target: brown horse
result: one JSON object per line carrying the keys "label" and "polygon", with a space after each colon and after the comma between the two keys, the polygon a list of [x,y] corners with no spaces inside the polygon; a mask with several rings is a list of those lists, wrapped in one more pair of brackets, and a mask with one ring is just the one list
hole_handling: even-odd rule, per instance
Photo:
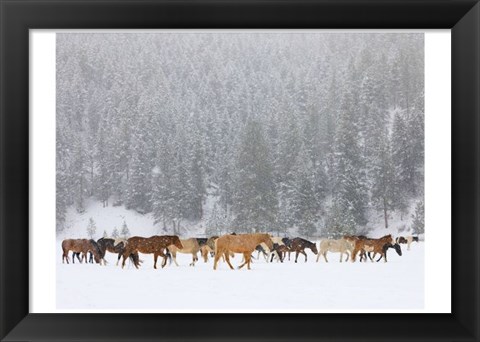
{"label": "brown horse", "polygon": [[62,264],[66,260],[68,265],[69,259],[68,255],[69,251],[73,251],[74,255],[77,253],[82,253],[81,263],[84,258],[87,263],[87,253],[90,252],[93,254],[96,263],[102,264],[102,261],[105,262],[101,254],[101,252],[97,244],[94,240],[82,239],[67,239],[62,241],[62,249],[63,253],[62,258]]}
{"label": "brown horse", "polygon": [[[138,254],[138,252],[146,254],[154,254],[154,268],[156,269],[157,260],[159,255],[163,257],[162,268],[165,266],[167,260],[167,256],[164,252],[168,246],[173,245],[180,249],[184,248],[183,247],[178,236],[158,236],[157,235],[147,238],[135,236],[128,239],[127,244],[124,249],[123,256],[122,268],[124,268],[126,259],[132,254]],[[138,268],[138,264],[136,262],[134,267]]]}
{"label": "brown horse", "polygon": [[387,244],[396,244],[391,234],[390,234],[377,239],[357,239],[355,242],[355,246],[352,253],[351,260],[353,262],[355,262],[356,256],[358,252],[363,251],[368,253],[373,252],[375,257],[375,254],[381,254],[386,263],[385,253],[387,252],[382,248]]}
{"label": "brown horse", "polygon": [[316,255],[318,254],[318,251],[315,243],[309,241],[298,237],[291,240],[291,242],[290,251],[295,252],[296,252],[295,263],[297,263],[298,256],[301,252],[305,257],[305,262],[307,262],[307,255],[305,252],[305,248],[310,248],[312,252]]}
{"label": "brown horse", "polygon": [[170,252],[171,252],[173,259],[174,263],[178,266],[178,264],[176,260],[176,254],[179,253],[188,254],[192,254],[192,262],[189,266],[195,266],[195,262],[198,261],[198,255],[197,255],[200,250],[200,247],[197,239],[195,238],[189,238],[191,239],[180,240],[181,244],[182,244],[183,248],[178,248],[178,247],[174,245],[168,246],[169,253]]}
{"label": "brown horse", "polygon": [[273,249],[273,244],[269,234],[254,233],[256,234],[225,235],[216,240],[215,245],[215,249],[214,270],[216,270],[219,258],[223,255],[227,263],[231,269],[234,269],[230,262],[230,253],[242,253],[244,257],[244,263],[237,268],[241,269],[245,264],[250,271],[251,254],[260,243],[265,243],[269,249]]}
{"label": "brown horse", "polygon": [[[344,239],[350,242],[355,246],[357,240],[364,240],[369,238],[363,235],[344,235]],[[359,260],[360,262],[365,261],[366,263],[367,259],[367,254],[365,251],[366,250],[361,249],[359,252],[360,259]],[[370,255],[369,253],[368,255],[370,258],[370,260],[374,260],[370,257]],[[352,251],[350,252],[353,252],[353,248]]]}

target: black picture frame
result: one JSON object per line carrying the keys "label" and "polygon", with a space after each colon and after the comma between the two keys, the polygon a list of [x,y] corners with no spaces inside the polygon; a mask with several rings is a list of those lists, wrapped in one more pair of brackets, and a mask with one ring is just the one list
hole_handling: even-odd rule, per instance
{"label": "black picture frame", "polygon": [[[479,183],[479,162],[480,4],[471,0],[336,0],[157,0],[138,1],[130,0],[35,0],[0,0],[1,54],[0,87],[1,91],[0,232],[1,253],[0,284],[0,337],[2,341],[26,341],[63,340],[67,341],[154,340],[184,341],[197,340],[265,341],[306,340],[371,341],[377,340],[446,341],[479,341],[479,249],[480,243],[478,205]],[[36,28],[150,29],[154,28],[389,28],[452,29],[452,314],[444,314],[29,314],[29,43],[29,29]]]}

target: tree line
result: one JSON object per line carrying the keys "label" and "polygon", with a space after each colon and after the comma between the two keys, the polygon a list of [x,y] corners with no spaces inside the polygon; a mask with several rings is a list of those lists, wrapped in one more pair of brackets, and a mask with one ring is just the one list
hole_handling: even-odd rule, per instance
{"label": "tree line", "polygon": [[173,233],[179,233],[182,227],[202,221],[210,234],[225,232],[234,227],[237,232],[268,231],[281,233],[294,226],[305,236],[320,234],[334,237],[368,228],[372,213],[383,215],[384,227],[389,227],[389,215],[394,211],[406,217],[413,214],[411,202],[423,206],[424,162],[424,66],[423,34],[336,34],[209,33],[201,34],[162,33],[158,34],[57,34],[57,230],[63,230],[67,208],[73,205],[78,212],[85,212],[85,201],[90,198],[101,201],[104,206],[121,205],[141,213],[152,213],[156,223]]}

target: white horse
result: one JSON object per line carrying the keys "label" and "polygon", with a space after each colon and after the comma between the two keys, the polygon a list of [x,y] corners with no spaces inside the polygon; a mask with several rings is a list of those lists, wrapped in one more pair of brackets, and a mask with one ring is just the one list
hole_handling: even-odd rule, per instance
{"label": "white horse", "polygon": [[329,252],[340,253],[340,262],[343,262],[343,254],[345,253],[347,255],[346,262],[349,258],[349,254],[351,254],[354,248],[353,243],[342,238],[343,239],[336,240],[330,239],[322,240],[319,245],[319,252],[317,256],[317,263],[322,254],[326,262],[328,262],[326,255],[328,251]]}

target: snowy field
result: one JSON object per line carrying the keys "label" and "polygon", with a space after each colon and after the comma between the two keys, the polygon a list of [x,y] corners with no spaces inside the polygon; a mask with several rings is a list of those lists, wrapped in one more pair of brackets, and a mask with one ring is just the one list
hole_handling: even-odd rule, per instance
{"label": "snowy field", "polygon": [[[424,305],[424,242],[413,243],[409,252],[402,244],[403,255],[399,257],[393,249],[388,250],[388,262],[363,263],[339,262],[339,254],[329,252],[329,264],[322,259],[316,264],[316,256],[307,249],[308,263],[301,254],[296,265],[292,257],[291,261],[267,263],[262,256],[252,264],[252,270],[230,270],[226,263],[220,262],[218,270],[214,272],[212,258],[206,264],[200,259],[194,268],[187,265],[191,262],[191,255],[177,255],[178,267],[172,263],[163,269],[153,269],[153,256],[140,254],[143,264],[138,270],[128,262],[124,269],[116,265],[116,255],[107,253],[107,267],[94,264],[61,264],[61,241],[57,241],[57,309],[101,309],[122,310],[135,309],[156,310],[160,312],[187,311],[246,311],[277,310],[281,312],[298,310],[313,311],[354,309],[358,310],[381,309],[422,309]],[[231,264],[240,265],[241,255],[236,255]]]}

